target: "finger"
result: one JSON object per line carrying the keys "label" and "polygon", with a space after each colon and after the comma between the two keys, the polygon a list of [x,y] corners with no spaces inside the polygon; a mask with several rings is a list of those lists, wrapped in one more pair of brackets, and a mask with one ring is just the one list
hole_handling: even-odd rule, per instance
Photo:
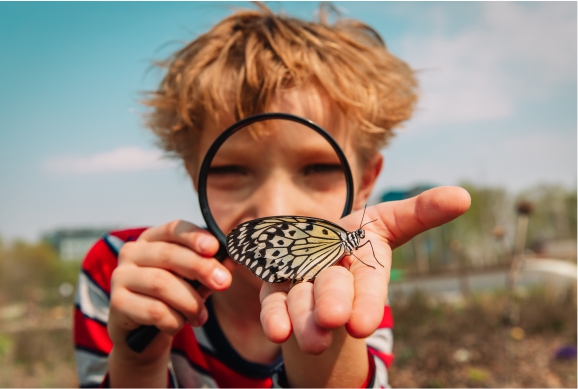
{"label": "finger", "polygon": [[123,287],[134,293],[143,295],[161,300],[170,307],[178,312],[182,315],[193,325],[199,325],[200,319],[208,316],[204,305],[204,301],[194,288],[182,279],[165,270],[157,268],[142,268],[125,266],[115,271],[115,282],[121,283]]}
{"label": "finger", "polygon": [[132,262],[140,267],[151,267],[164,269],[175,273],[190,280],[197,280],[209,288],[215,290],[223,290],[229,287],[232,280],[232,276],[227,268],[214,258],[206,258],[199,255],[190,249],[174,243],[158,242],[129,242],[124,245],[119,254],[119,262],[123,262],[127,261]]}
{"label": "finger", "polygon": [[384,309],[387,299],[391,260],[391,249],[386,245],[378,243],[379,239],[378,235],[368,231],[367,238],[377,243],[374,246],[375,255],[379,260],[383,267],[379,265],[374,257],[372,252],[368,245],[355,252],[355,254],[368,265],[366,265],[357,260],[351,265],[350,270],[354,279],[354,291],[355,289],[352,312],[350,319],[346,326],[347,330],[353,337],[360,338],[364,338],[371,335],[378,327],[382,320]]}
{"label": "finger", "polygon": [[128,331],[132,330],[142,325],[152,325],[164,332],[170,335],[175,335],[184,326],[185,320],[183,316],[163,302],[148,296],[133,293],[126,289],[118,288],[111,297],[110,310],[118,313],[109,316],[117,323],[109,323],[109,325],[115,325]]}
{"label": "finger", "polygon": [[[209,288],[202,284],[196,288],[197,293],[205,300],[210,296],[213,291],[213,290]],[[225,258],[221,264],[232,274],[237,264],[229,258]],[[224,284],[224,287],[226,287],[226,284]]]}
{"label": "finger", "polygon": [[219,248],[219,241],[210,232],[191,223],[180,220],[176,220],[164,225],[147,229],[139,236],[138,240],[145,240],[151,242],[160,241],[177,243],[190,248],[197,253],[206,257],[213,257],[217,252]]}
{"label": "finger", "polygon": [[263,283],[260,293],[261,309],[260,317],[263,329],[267,338],[272,342],[277,343],[283,343],[288,340],[292,332],[292,326],[286,302],[288,287],[287,283],[281,284],[277,284]]}
{"label": "finger", "polygon": [[316,323],[321,327],[327,329],[334,329],[343,326],[349,321],[352,311],[354,295],[354,278],[352,273],[342,266],[332,266],[321,271],[314,282],[314,291],[315,305],[314,314]]}
{"label": "finger", "polygon": [[301,350],[307,353],[316,355],[320,354],[330,346],[332,341],[332,331],[324,329],[317,325],[314,315],[314,310],[313,285],[307,281],[294,286],[289,292],[287,296],[287,305],[289,314],[293,327],[293,331],[298,344]]}
{"label": "finger", "polygon": [[470,195],[465,189],[457,187],[438,187],[424,192],[417,196],[409,199],[393,202],[382,203],[372,207],[370,217],[378,216],[385,226],[386,230],[384,236],[393,249],[401,245],[420,233],[453,220],[467,211],[471,203]]}

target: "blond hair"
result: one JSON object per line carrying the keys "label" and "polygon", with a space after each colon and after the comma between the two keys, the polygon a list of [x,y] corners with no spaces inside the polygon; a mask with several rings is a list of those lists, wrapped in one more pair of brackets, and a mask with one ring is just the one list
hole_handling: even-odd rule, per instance
{"label": "blond hair", "polygon": [[410,118],[417,99],[417,82],[411,67],[390,53],[378,33],[366,24],[355,20],[341,19],[330,25],[322,8],[319,22],[310,22],[275,14],[259,3],[259,10],[241,10],[226,18],[159,65],[167,67],[167,73],[157,90],[149,93],[149,98],[144,103],[154,108],[148,117],[147,124],[158,137],[160,146],[170,155],[188,160],[195,152],[195,145],[205,121],[210,118],[218,122],[221,113],[232,114],[236,120],[265,111],[277,92],[285,88],[302,86],[306,83],[314,82],[321,86],[351,120],[358,124],[357,148],[360,155],[371,155],[387,144],[396,126]]}

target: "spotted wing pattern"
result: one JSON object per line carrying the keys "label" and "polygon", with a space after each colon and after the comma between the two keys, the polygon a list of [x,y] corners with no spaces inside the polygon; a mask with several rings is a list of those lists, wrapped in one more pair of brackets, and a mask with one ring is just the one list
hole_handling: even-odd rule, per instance
{"label": "spotted wing pattern", "polygon": [[265,281],[272,283],[284,282],[288,280],[301,281],[313,280],[321,270],[334,264],[342,258],[345,252],[345,247],[343,243],[346,238],[346,231],[339,226],[326,220],[308,217],[281,216],[256,219],[240,224],[227,237],[227,251],[233,260],[246,266],[256,275]]}

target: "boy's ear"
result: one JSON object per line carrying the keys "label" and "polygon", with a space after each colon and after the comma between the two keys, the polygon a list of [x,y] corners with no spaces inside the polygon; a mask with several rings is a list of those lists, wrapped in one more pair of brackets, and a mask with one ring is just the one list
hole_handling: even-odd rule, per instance
{"label": "boy's ear", "polygon": [[193,184],[193,186],[196,192],[198,192],[198,175],[197,166],[193,163],[191,161],[185,160],[184,165]]}
{"label": "boy's ear", "polygon": [[360,209],[365,206],[373,190],[375,183],[383,165],[383,155],[379,152],[376,153],[361,169],[361,181],[355,196],[353,209]]}

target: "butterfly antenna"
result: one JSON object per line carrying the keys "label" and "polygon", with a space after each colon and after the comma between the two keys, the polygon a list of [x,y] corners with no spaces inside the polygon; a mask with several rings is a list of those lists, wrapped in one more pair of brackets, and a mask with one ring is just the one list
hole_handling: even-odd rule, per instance
{"label": "butterfly antenna", "polygon": [[377,221],[379,219],[375,219],[366,223],[361,226],[360,225],[360,229],[364,226],[373,222]]}
{"label": "butterfly antenna", "polygon": [[364,209],[362,217],[360,224],[360,229],[361,229],[363,221],[363,220],[365,213],[367,205],[367,203],[364,207]]}

